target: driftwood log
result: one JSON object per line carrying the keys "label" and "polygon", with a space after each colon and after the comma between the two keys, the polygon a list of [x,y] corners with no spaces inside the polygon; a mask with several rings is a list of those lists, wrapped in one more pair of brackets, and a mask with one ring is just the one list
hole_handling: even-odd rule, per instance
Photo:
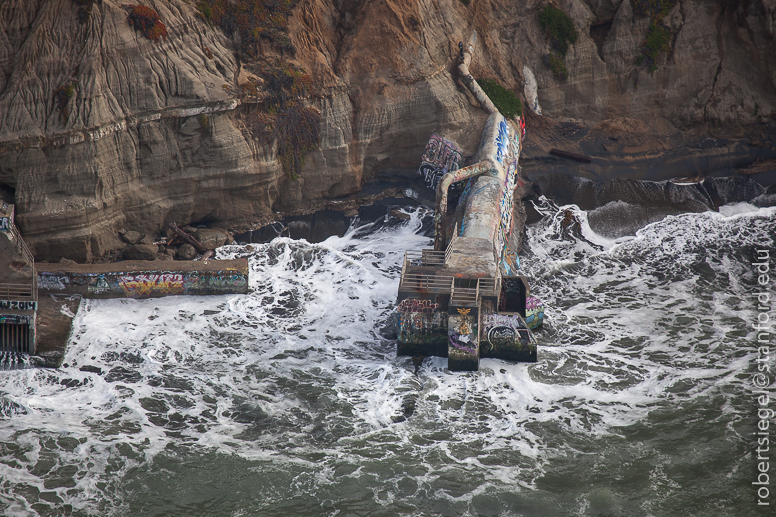
{"label": "driftwood log", "polygon": [[190,244],[200,253],[204,254],[209,250],[206,248],[198,241],[192,236],[186,233],[182,229],[178,228],[176,222],[170,222],[169,226],[181,239]]}
{"label": "driftwood log", "polygon": [[553,148],[549,152],[550,154],[565,158],[584,163],[592,163],[592,157],[577,154]]}

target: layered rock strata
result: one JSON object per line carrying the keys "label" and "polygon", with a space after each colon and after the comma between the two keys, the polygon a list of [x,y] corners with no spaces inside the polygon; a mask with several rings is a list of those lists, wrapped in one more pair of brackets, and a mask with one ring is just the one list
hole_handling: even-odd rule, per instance
{"label": "layered rock strata", "polygon": [[481,36],[473,76],[494,78],[518,92],[523,91],[525,66],[534,72],[543,115],[592,127],[614,117],[639,120],[659,142],[649,149],[660,152],[709,137],[741,138],[754,135],[768,149],[776,87],[776,0],[729,1],[679,0],[663,21],[671,30],[671,51],[660,56],[653,74],[634,64],[648,32],[649,20],[635,13],[630,0],[562,0],[557,4],[571,15],[580,37],[566,57],[569,79],[560,83],[543,63],[550,47],[536,17],[542,2],[484,1],[465,5],[458,0],[380,0],[327,2],[303,0],[295,8],[287,31],[296,54],[279,56],[313,75],[319,95],[311,100],[321,114],[320,147],[309,154],[299,179],[292,182],[281,170],[274,147],[259,144],[248,129],[247,118],[261,107],[260,99],[242,93],[247,67],[279,57],[268,45],[250,59],[240,48],[239,38],[230,37],[198,15],[195,2],[154,0],[143,3],[156,9],[169,35],[153,42],[131,27],[120,1],[96,1],[85,24],[79,21],[77,2],[65,0],[6,0],[0,9],[0,194],[16,203],[19,226],[38,260],[66,257],[85,262],[121,245],[117,229],[131,228],[142,233],[159,233],[170,221],[240,227],[325,200],[354,194],[373,178],[416,167],[431,132],[453,139],[469,154],[473,154],[486,116],[457,80],[454,68],[459,43],[475,28]]}

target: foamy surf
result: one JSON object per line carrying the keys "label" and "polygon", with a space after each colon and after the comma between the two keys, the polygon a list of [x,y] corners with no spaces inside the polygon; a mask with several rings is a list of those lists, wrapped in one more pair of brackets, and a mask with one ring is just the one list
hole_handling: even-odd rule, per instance
{"label": "foamy surf", "polygon": [[[243,296],[85,301],[79,311],[63,369],[4,371],[0,399],[0,509],[8,515],[72,513],[78,515],[112,514],[419,515],[681,514],[689,507],[682,491],[714,503],[728,515],[743,515],[741,502],[748,410],[743,397],[752,350],[743,345],[753,310],[746,297],[753,283],[746,250],[755,245],[773,247],[776,210],[737,206],[714,212],[671,216],[640,229],[634,236],[611,239],[594,233],[583,210],[544,204],[544,220],[528,229],[523,269],[532,279],[533,293],[546,302],[546,329],[538,333],[540,362],[528,365],[485,359],[479,373],[448,373],[444,359],[427,358],[417,370],[409,359],[395,357],[395,342],[380,333],[393,314],[403,250],[430,247],[428,210],[408,209],[409,221],[391,218],[365,225],[356,224],[344,235],[316,244],[280,237],[267,244],[225,246],[217,251],[220,258],[249,257],[251,272],[250,293]],[[563,224],[567,210],[574,216],[576,228]]]}

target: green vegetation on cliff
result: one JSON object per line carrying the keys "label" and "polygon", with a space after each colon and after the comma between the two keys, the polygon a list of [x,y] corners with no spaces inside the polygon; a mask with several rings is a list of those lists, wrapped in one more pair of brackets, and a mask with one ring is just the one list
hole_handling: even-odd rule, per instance
{"label": "green vegetation on cliff", "polygon": [[642,52],[636,59],[636,66],[645,65],[650,73],[658,69],[657,62],[663,52],[667,53],[671,52],[671,32],[662,22],[664,18],[676,4],[678,0],[633,0],[633,10],[636,15],[642,17],[650,17],[651,21],[642,47]]}
{"label": "green vegetation on cliff", "polygon": [[568,72],[566,68],[564,59],[570,44],[574,44],[578,38],[578,34],[571,19],[565,12],[560,9],[547,5],[539,13],[539,22],[547,37],[550,43],[550,53],[545,57],[544,62],[552,71],[557,80],[565,80],[568,76]]}
{"label": "green vegetation on cliff", "polygon": [[502,86],[495,80],[482,78],[484,79],[477,79],[477,82],[499,111],[504,117],[509,118],[516,116],[522,117],[522,104],[520,100],[513,91],[507,89]]}
{"label": "green vegetation on cliff", "polygon": [[551,48],[557,52],[560,57],[565,57],[570,44],[576,43],[578,35],[572,20],[565,12],[560,9],[547,5],[539,12],[539,22],[550,42]]}

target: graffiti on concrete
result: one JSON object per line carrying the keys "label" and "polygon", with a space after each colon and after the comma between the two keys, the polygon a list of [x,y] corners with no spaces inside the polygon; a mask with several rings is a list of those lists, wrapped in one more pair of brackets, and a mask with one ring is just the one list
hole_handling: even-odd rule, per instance
{"label": "graffiti on concrete", "polygon": [[520,137],[513,128],[502,120],[499,132],[499,139],[501,139],[503,129],[504,138],[498,148],[499,154],[504,147],[504,153],[500,161],[506,172],[499,208],[500,219],[497,237],[498,241],[496,245],[501,254],[501,266],[507,276],[516,274],[519,263],[515,251],[508,248],[508,240],[512,231],[513,223],[514,199],[513,193],[518,179],[518,160],[520,152]]}
{"label": "graffiti on concrete", "polygon": [[0,315],[0,324],[26,325],[32,325],[34,316],[26,315]]}
{"label": "graffiti on concrete", "polygon": [[418,173],[423,176],[426,184],[430,188],[435,189],[442,176],[448,172],[455,171],[459,169],[462,159],[462,151],[455,143],[448,140],[435,134],[432,134],[422,157]]}
{"label": "graffiti on concrete", "polygon": [[207,271],[159,271],[129,272],[125,271],[93,273],[79,272],[55,273],[40,272],[38,279],[39,289],[46,291],[63,291],[88,297],[103,298],[122,297],[139,298],[186,294],[191,295],[228,294],[247,291],[248,283],[248,273],[233,269]]}
{"label": "graffiti on concrete", "polygon": [[180,294],[184,292],[184,287],[183,283],[184,279],[183,275],[179,273],[171,273],[155,274],[151,273],[149,274],[126,275],[119,278],[119,285],[123,290],[127,297]]}
{"label": "graffiti on concrete", "polygon": [[5,310],[22,310],[33,311],[37,310],[37,301],[18,301],[0,300],[0,309]]}
{"label": "graffiti on concrete", "polygon": [[542,325],[544,316],[544,304],[538,298],[532,297],[526,297],[526,316],[525,320],[528,328],[533,329]]}
{"label": "graffiti on concrete", "polygon": [[93,283],[88,284],[88,292],[94,294],[111,293],[111,287],[104,275],[101,275],[95,279]]}
{"label": "graffiti on concrete", "polygon": [[12,222],[11,218],[7,217],[3,217],[1,218],[0,219],[0,231],[7,231],[11,229],[12,227]]}
{"label": "graffiti on concrete", "polygon": [[63,275],[55,275],[43,273],[38,276],[38,285],[39,289],[57,291],[65,290],[69,280],[67,276]]}
{"label": "graffiti on concrete", "polygon": [[447,322],[448,314],[443,311],[439,311],[425,312],[408,310],[399,312],[399,332],[398,341],[401,343],[420,343],[425,344],[440,343],[445,343],[447,339]]}
{"label": "graffiti on concrete", "polygon": [[510,140],[509,136],[511,129],[503,118],[500,122],[495,144],[496,144],[496,159],[498,163],[502,164],[507,155]]}
{"label": "graffiti on concrete", "polygon": [[476,320],[471,313],[471,308],[457,308],[457,314],[451,314],[449,324],[449,343],[451,347],[450,354],[461,353],[468,355],[477,356],[477,325]]}
{"label": "graffiti on concrete", "polygon": [[483,346],[485,351],[512,349],[517,351],[535,348],[535,338],[530,334],[527,324],[519,314],[482,314],[483,338]]}
{"label": "graffiti on concrete", "polygon": [[401,301],[398,307],[398,311],[401,313],[431,313],[439,309],[439,303],[433,303],[429,300],[425,299],[408,299],[410,298]]}
{"label": "graffiti on concrete", "polygon": [[209,276],[205,278],[207,284],[212,287],[242,287],[247,284],[247,280],[243,275],[237,274],[216,274],[218,275]]}

